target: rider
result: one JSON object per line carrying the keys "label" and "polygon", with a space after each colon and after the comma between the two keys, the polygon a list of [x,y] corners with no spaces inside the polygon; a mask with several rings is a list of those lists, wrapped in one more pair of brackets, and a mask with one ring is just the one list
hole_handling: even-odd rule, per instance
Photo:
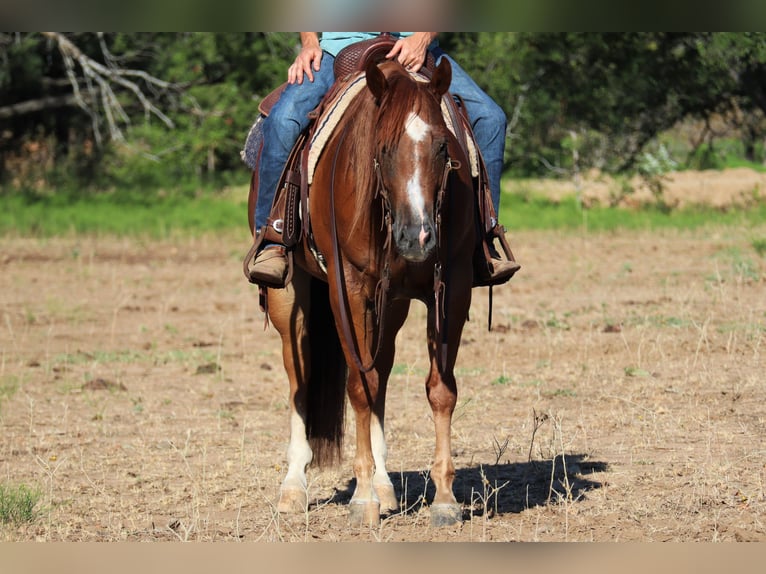
{"label": "rider", "polygon": [[[300,32],[301,49],[293,64],[288,68],[288,85],[263,122],[264,147],[261,153],[258,177],[259,187],[255,212],[254,228],[257,232],[266,224],[282,170],[299,135],[309,124],[309,112],[316,108],[335,80],[333,68],[334,58],[341,49],[353,43],[377,36],[377,32],[323,32],[321,37],[315,32]],[[468,75],[459,65],[438,46],[436,32],[393,32],[396,42],[385,58],[396,58],[408,71],[415,73],[425,64],[427,51],[431,51],[437,65],[442,57],[449,59],[452,69],[452,80],[449,91],[464,101],[477,144],[485,161],[495,213],[499,213],[500,183],[505,143],[506,118],[503,111]],[[251,269],[251,278],[273,285],[284,284],[288,266],[284,246],[264,242],[264,246],[256,256]],[[501,282],[511,276],[520,267],[516,262],[505,258],[490,244],[493,268],[489,283]]]}

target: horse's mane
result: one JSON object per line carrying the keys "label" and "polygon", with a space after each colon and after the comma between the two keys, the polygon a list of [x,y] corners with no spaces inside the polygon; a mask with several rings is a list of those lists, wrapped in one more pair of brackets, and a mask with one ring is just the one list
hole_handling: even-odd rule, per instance
{"label": "horse's mane", "polygon": [[[371,92],[365,89],[355,98],[344,115],[343,124],[349,125],[345,143],[348,147],[348,169],[353,171],[356,181],[355,190],[357,215],[352,226],[357,226],[359,216],[370,208],[376,189],[376,177],[373,167],[373,159],[379,151],[395,149],[405,129],[405,120],[411,112],[419,113],[428,100],[434,101],[436,97],[428,88],[428,83],[414,81],[402,68],[394,67],[387,75],[388,87],[380,101],[376,102]],[[342,132],[347,125],[338,125],[337,131]]]}

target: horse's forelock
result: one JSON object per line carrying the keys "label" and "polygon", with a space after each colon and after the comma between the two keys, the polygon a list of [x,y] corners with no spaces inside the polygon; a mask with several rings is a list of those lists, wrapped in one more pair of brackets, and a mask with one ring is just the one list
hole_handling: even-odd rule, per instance
{"label": "horse's forelock", "polygon": [[392,74],[389,78],[389,89],[381,101],[376,128],[377,148],[394,149],[405,129],[407,117],[412,113],[419,114],[424,103],[423,98],[428,96],[415,81],[403,72]]}
{"label": "horse's forelock", "polygon": [[336,129],[341,132],[348,126],[348,134],[345,144],[348,148],[348,168],[354,171],[357,205],[357,213],[362,214],[369,206],[375,192],[375,174],[373,168],[373,158],[378,156],[383,149],[394,151],[406,127],[406,119],[412,113],[419,114],[425,105],[435,104],[438,110],[438,100],[425,83],[416,82],[403,70],[395,68],[387,72],[388,88],[379,102],[376,102],[370,91],[365,90],[357,97],[344,115],[344,119]]}

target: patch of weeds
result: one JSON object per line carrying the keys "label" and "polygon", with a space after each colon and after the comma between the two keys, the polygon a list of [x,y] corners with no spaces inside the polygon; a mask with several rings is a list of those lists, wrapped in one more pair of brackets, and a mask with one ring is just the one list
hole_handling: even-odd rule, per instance
{"label": "patch of weeds", "polygon": [[16,376],[8,375],[4,375],[0,380],[0,411],[4,401],[14,396],[18,389],[19,385],[18,379]]}
{"label": "patch of weeds", "polygon": [[677,328],[681,328],[688,325],[688,321],[677,317],[664,317],[661,321],[661,325],[671,327]]}
{"label": "patch of weeds", "polygon": [[538,379],[534,379],[524,383],[522,383],[523,388],[524,387],[534,387],[538,388],[542,386],[543,382],[542,380]]}
{"label": "patch of weeds", "polygon": [[72,379],[63,379],[56,384],[55,391],[59,394],[66,395],[79,392],[82,388],[82,383],[79,382]]}
{"label": "patch of weeds", "polygon": [[45,303],[45,311],[49,317],[60,319],[68,323],[75,325],[80,325],[87,321],[93,314],[86,305],[72,305],[68,301],[64,301],[57,298],[48,298]]}
{"label": "patch of weeds", "polygon": [[413,375],[424,376],[427,374],[426,370],[421,367],[415,367],[405,364],[398,363],[393,366],[390,375]]}
{"label": "patch of weeds", "polygon": [[557,317],[555,313],[551,313],[548,319],[544,323],[546,327],[550,328],[564,331],[568,331],[570,328],[569,324],[564,320]]}
{"label": "patch of weeds", "polygon": [[577,396],[577,392],[572,389],[565,388],[561,388],[545,394],[548,397],[573,397]]}
{"label": "patch of weeds", "polygon": [[167,351],[162,353],[153,353],[152,358],[155,365],[159,365],[179,363],[184,365],[195,362],[200,363],[211,363],[216,361],[216,354],[207,350],[200,350],[196,349],[192,351],[180,350],[176,349]]}
{"label": "patch of weeds", "polygon": [[748,258],[737,258],[732,263],[732,271],[735,276],[740,277],[746,280],[756,281],[760,280],[760,275],[758,266],[755,262]]}
{"label": "patch of weeds", "polygon": [[655,315],[637,315],[632,317],[629,321],[630,325],[637,326],[649,325],[657,327],[669,327],[679,329],[690,326],[690,321],[688,320],[673,316]]}
{"label": "patch of weeds", "polygon": [[730,266],[731,272],[733,277],[753,281],[760,281],[760,275],[759,266],[750,258],[743,255],[741,250],[737,247],[733,247],[724,251],[720,256],[727,260]]}
{"label": "patch of weeds", "polygon": [[512,379],[506,375],[502,375],[491,381],[492,386],[493,385],[506,385],[510,383],[512,383]]}
{"label": "patch of weeds", "polygon": [[483,369],[479,368],[459,368],[455,370],[455,375],[458,377],[464,377],[477,376],[482,375]]}
{"label": "patch of weeds", "polygon": [[41,496],[40,491],[22,484],[14,486],[6,484],[0,483],[0,523],[5,524],[19,525],[32,522],[37,518],[38,514],[37,506]]}
{"label": "patch of weeds", "polygon": [[766,238],[756,238],[751,241],[751,245],[757,254],[762,257],[766,257]]}
{"label": "patch of weeds", "polygon": [[18,389],[19,384],[17,376],[13,375],[3,375],[0,379],[0,400],[12,398],[11,397],[15,394]]}
{"label": "patch of weeds", "polygon": [[34,312],[28,309],[25,309],[24,318],[26,324],[31,326],[37,323],[38,319]]}
{"label": "patch of weeds", "polygon": [[618,274],[618,278],[623,278],[627,277],[631,275],[633,271],[633,267],[631,263],[627,262],[622,265],[619,273]]}
{"label": "patch of weeds", "polygon": [[625,375],[629,377],[648,377],[652,374],[647,370],[632,366],[624,368]]}
{"label": "patch of weeds", "polygon": [[234,420],[235,418],[234,413],[228,410],[222,409],[217,412],[217,415],[220,420]]}
{"label": "patch of weeds", "polygon": [[743,333],[749,336],[756,336],[760,333],[766,333],[766,324],[762,324],[757,322],[724,322],[716,327],[716,332],[723,334],[734,333]]}
{"label": "patch of weeds", "polygon": [[54,356],[53,363],[57,365],[62,363],[72,365],[84,364],[93,362],[104,363],[130,363],[145,358],[146,354],[133,350],[125,350],[121,351],[94,351],[92,352],[78,351],[74,353],[67,353]]}
{"label": "patch of weeds", "polygon": [[398,363],[393,365],[390,375],[404,375],[408,374],[409,370],[408,365]]}
{"label": "patch of weeds", "polygon": [[133,412],[136,414],[140,414],[144,412],[144,407],[143,402],[141,397],[137,397],[139,398],[131,399],[131,400],[133,404]]}

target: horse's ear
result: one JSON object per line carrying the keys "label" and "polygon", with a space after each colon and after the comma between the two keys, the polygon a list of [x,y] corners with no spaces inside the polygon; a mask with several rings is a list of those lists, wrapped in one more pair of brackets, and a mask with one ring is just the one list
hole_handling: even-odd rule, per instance
{"label": "horse's ear", "polygon": [[388,83],[383,73],[374,61],[371,61],[367,64],[365,72],[367,85],[377,101],[380,101],[383,94],[388,87]]}
{"label": "horse's ear", "polygon": [[433,73],[430,85],[432,90],[439,96],[441,96],[446,93],[451,83],[452,75],[451,65],[448,59],[443,57]]}

